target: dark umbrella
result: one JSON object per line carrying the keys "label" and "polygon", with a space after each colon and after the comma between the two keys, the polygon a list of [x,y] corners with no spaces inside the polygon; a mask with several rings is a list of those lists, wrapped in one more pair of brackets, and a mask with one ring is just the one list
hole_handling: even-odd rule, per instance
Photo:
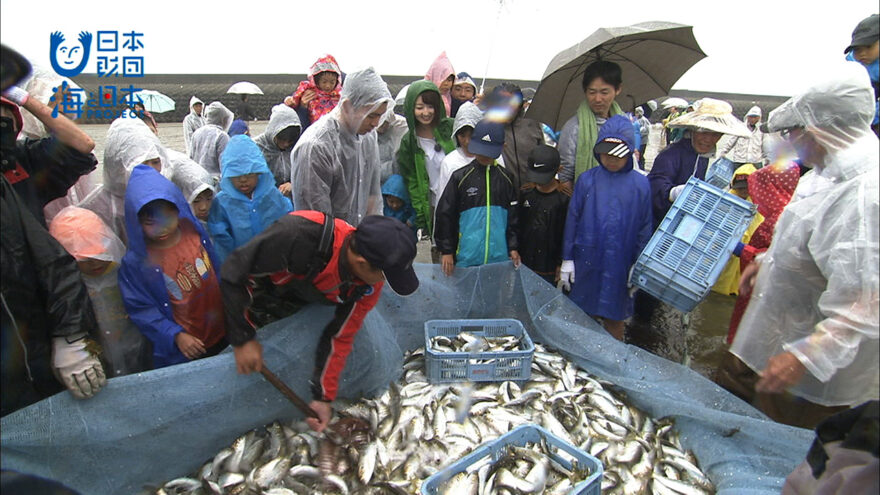
{"label": "dark umbrella", "polygon": [[691,67],[706,56],[693,36],[692,27],[674,23],[657,21],[641,23],[626,27],[600,28],[583,41],[557,54],[548,65],[527,113],[528,117],[547,124],[558,130],[573,115],[585,97],[582,85],[583,74],[586,67],[597,60],[611,61],[620,65],[623,73],[623,86],[618,101],[625,110],[651,99],[667,95],[672,86]]}

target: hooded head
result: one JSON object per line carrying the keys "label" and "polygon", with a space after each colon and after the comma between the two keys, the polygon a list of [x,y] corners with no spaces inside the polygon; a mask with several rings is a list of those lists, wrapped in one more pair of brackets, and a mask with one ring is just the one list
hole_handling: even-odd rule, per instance
{"label": "hooded head", "polygon": [[235,119],[231,124],[228,131],[228,135],[231,137],[238,135],[245,135],[249,132],[248,123],[241,119]]}
{"label": "hooded head", "polygon": [[138,214],[143,207],[153,201],[161,199],[174,204],[177,209],[179,219],[188,221],[195,228],[202,238],[207,238],[204,230],[191,211],[189,205],[180,190],[170,181],[151,168],[145,165],[137,165],[132,171],[125,194],[125,221],[130,250],[142,257],[146,256],[146,245],[144,233],[138,218]]}
{"label": "hooded head", "polygon": [[234,118],[234,114],[229,110],[220,102],[214,101],[207,106],[204,111],[203,114],[207,125],[215,125],[221,128],[225,132],[227,132]]}
{"label": "hooded head", "polygon": [[444,51],[436,58],[429,68],[426,74],[425,79],[434,83],[442,94],[449,94],[455,79],[455,72],[452,65]]}
{"label": "hooded head", "polygon": [[158,138],[141,119],[119,118],[114,120],[107,132],[103,164],[103,174],[104,186],[113,194],[117,196],[123,196],[131,173],[135,166],[155,159],[159,159],[162,175],[170,178],[173,174],[173,167],[168,159],[166,152]]}
{"label": "hooded head", "polygon": [[[404,111],[407,122],[410,129],[415,129],[416,125],[419,121],[415,114],[418,97],[422,94],[422,100],[424,104],[429,105],[433,108],[433,114],[432,125],[436,126],[441,121],[446,117],[446,111],[439,92],[436,85],[430,81],[424,80],[420,80],[409,85],[404,106]],[[433,96],[429,96],[423,93],[433,93]]]}
{"label": "hooded head", "polygon": [[[788,136],[789,143],[794,147],[805,166],[825,168],[828,154],[832,157],[845,151],[858,141],[872,134],[870,127],[874,114],[874,94],[868,74],[860,64],[852,62],[838,62],[829,73],[834,74],[834,78],[816,83],[804,92],[792,97],[770,113],[768,121],[770,131],[781,131]],[[875,138],[873,144],[875,154],[877,145]]]}
{"label": "hooded head", "polygon": [[213,179],[210,173],[199,164],[182,153],[172,150],[167,150],[168,156],[174,167],[174,174],[171,181],[180,189],[188,203],[192,203],[198,195],[207,190],[214,192]]}
{"label": "hooded head", "polygon": [[269,189],[273,189],[275,181],[259,148],[248,136],[240,135],[231,138],[221,156],[221,164],[222,174],[220,187],[223,192],[237,198],[244,199],[248,196],[236,188],[233,178],[253,174],[257,174],[257,181],[251,192],[253,198],[261,196]]}
{"label": "hooded head", "polygon": [[603,166],[607,170],[611,171],[602,161],[602,154],[605,153],[617,158],[625,158],[626,162],[621,169],[612,172],[626,173],[633,169],[633,153],[635,141],[633,125],[627,116],[622,114],[611,116],[600,129],[596,143],[593,149],[596,158]]}
{"label": "hooded head", "polygon": [[317,75],[323,72],[331,72],[336,74],[336,84],[334,88],[326,92],[339,94],[342,89],[342,73],[336,60],[332,55],[327,54],[317,59],[310,69],[308,79],[311,85],[317,88],[319,87],[316,78]]}
{"label": "hooded head", "polygon": [[453,85],[452,95],[455,100],[460,101],[473,101],[476,95],[477,88],[471,76],[466,72],[459,72],[457,75]]}
{"label": "hooded head", "polygon": [[403,177],[398,174],[392,174],[382,186],[381,191],[383,196],[392,196],[399,199],[405,204],[410,202],[410,198]]}
{"label": "hooded head", "polygon": [[759,124],[761,120],[762,114],[762,110],[757,106],[752,106],[748,111],[744,117],[743,122],[747,124],[751,128],[753,128]]}
{"label": "hooded head", "polygon": [[460,106],[460,107],[454,121],[452,133],[453,137],[457,140],[458,145],[467,150],[467,143],[464,142],[458,134],[461,129],[469,127],[473,130],[483,117],[483,113],[478,106],[470,102],[466,102]]}
{"label": "hooded head", "polygon": [[92,259],[119,263],[124,255],[124,247],[119,239],[101,219],[98,215],[90,210],[74,206],[66,206],[52,220],[49,226],[49,233],[78,261]]}
{"label": "hooded head", "polygon": [[[190,113],[192,114],[201,116],[202,112],[204,109],[204,105],[202,101],[195,96],[192,96],[189,103]],[[200,105],[198,109],[196,109],[196,105]]]}
{"label": "hooded head", "polygon": [[339,103],[331,113],[337,115],[341,125],[349,134],[362,135],[371,132],[381,124],[388,106],[393,105],[393,100],[386,84],[375,70],[372,67],[348,74],[345,85],[342,90]]}

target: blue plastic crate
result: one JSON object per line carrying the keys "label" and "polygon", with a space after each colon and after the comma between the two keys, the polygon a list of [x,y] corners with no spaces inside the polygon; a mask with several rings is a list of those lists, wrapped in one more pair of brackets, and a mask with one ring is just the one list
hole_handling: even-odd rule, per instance
{"label": "blue plastic crate", "polygon": [[567,494],[572,495],[601,495],[601,481],[603,474],[603,465],[599,460],[558,437],[536,424],[523,424],[495,440],[482,444],[469,454],[444,468],[428,478],[421,485],[421,495],[436,495],[441,485],[459,473],[464,472],[467,468],[486,457],[491,455],[491,462],[495,463],[505,454],[506,446],[513,445],[522,447],[529,443],[538,443],[543,439],[548,446],[564,452],[568,455],[564,457],[551,450],[550,458],[569,470],[575,469],[575,463],[578,469],[587,469],[590,474],[586,479],[575,484]]}
{"label": "blue plastic crate", "polygon": [[[508,380],[521,381],[530,379],[532,357],[534,353],[534,344],[520,321],[513,319],[473,319],[471,320],[430,320],[425,323],[425,352],[426,374],[430,383],[442,383],[468,381],[501,381]],[[453,337],[462,332],[469,332],[477,336],[492,337],[513,336],[520,339],[520,349],[513,351],[467,353],[469,352],[443,352],[432,349],[431,338],[437,336]]]}
{"label": "blue plastic crate", "polygon": [[717,160],[710,165],[707,170],[705,182],[706,182],[724,191],[730,184],[738,165],[726,158],[722,157]]}
{"label": "blue plastic crate", "polygon": [[632,284],[683,312],[689,312],[704,299],[716,281],[737,244],[741,239],[755,212],[755,205],[731,194],[726,193],[695,178],[691,178],[660,224],[658,228],[638,258],[630,280]]}

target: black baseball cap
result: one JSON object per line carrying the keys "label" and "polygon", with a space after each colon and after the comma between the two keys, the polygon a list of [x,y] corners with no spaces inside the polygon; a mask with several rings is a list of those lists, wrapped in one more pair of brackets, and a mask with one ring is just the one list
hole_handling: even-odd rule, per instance
{"label": "black baseball cap", "polygon": [[389,285],[395,293],[405,296],[412,294],[420,285],[412,265],[416,254],[416,238],[411,229],[398,220],[391,217],[376,215],[369,215],[360,223],[355,232],[356,250],[362,256],[374,267],[382,270]]}
{"label": "black baseball cap", "polygon": [[560,156],[557,150],[553,147],[546,145],[538,145],[529,153],[528,160],[528,167],[526,171],[526,177],[529,182],[533,182],[539,184],[545,184],[551,181],[555,177],[560,165]]}
{"label": "black baseball cap", "polygon": [[864,19],[858,23],[852,34],[852,39],[850,45],[845,49],[844,54],[848,53],[858,46],[868,46],[880,40],[880,14],[874,14]]}
{"label": "black baseball cap", "polygon": [[609,137],[594,145],[594,153],[599,154],[608,154],[620,158],[624,158],[628,156],[631,151],[625,142],[619,138]]}

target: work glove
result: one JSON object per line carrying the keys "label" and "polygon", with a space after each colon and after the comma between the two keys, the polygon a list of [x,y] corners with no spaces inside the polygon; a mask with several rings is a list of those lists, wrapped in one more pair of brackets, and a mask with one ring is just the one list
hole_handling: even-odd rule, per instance
{"label": "work glove", "polygon": [[19,87],[13,85],[8,88],[3,92],[3,96],[18,105],[23,106],[29,97],[29,93],[25,90]]}
{"label": "work glove", "polygon": [[741,256],[743,250],[745,246],[745,244],[741,242],[738,242],[733,251],[732,254],[738,257]]}
{"label": "work glove", "polygon": [[560,284],[562,288],[566,291],[571,291],[571,286],[575,281],[575,271],[574,262],[571,260],[563,260],[561,265],[560,274]]}
{"label": "work glove", "polygon": [[638,287],[632,283],[632,278],[635,265],[632,265],[628,273],[627,282],[628,294],[630,298],[633,298],[638,290]]}
{"label": "work glove", "polygon": [[81,338],[73,342],[68,342],[67,337],[55,337],[53,341],[53,371],[74,397],[81,399],[93,397],[106,383],[106,377],[102,366],[97,356],[90,347],[98,345],[86,338]]}
{"label": "work glove", "polygon": [[678,197],[679,197],[683,190],[685,186],[685,184],[684,184],[673,187],[670,191],[669,194],[669,201],[673,204]]}

